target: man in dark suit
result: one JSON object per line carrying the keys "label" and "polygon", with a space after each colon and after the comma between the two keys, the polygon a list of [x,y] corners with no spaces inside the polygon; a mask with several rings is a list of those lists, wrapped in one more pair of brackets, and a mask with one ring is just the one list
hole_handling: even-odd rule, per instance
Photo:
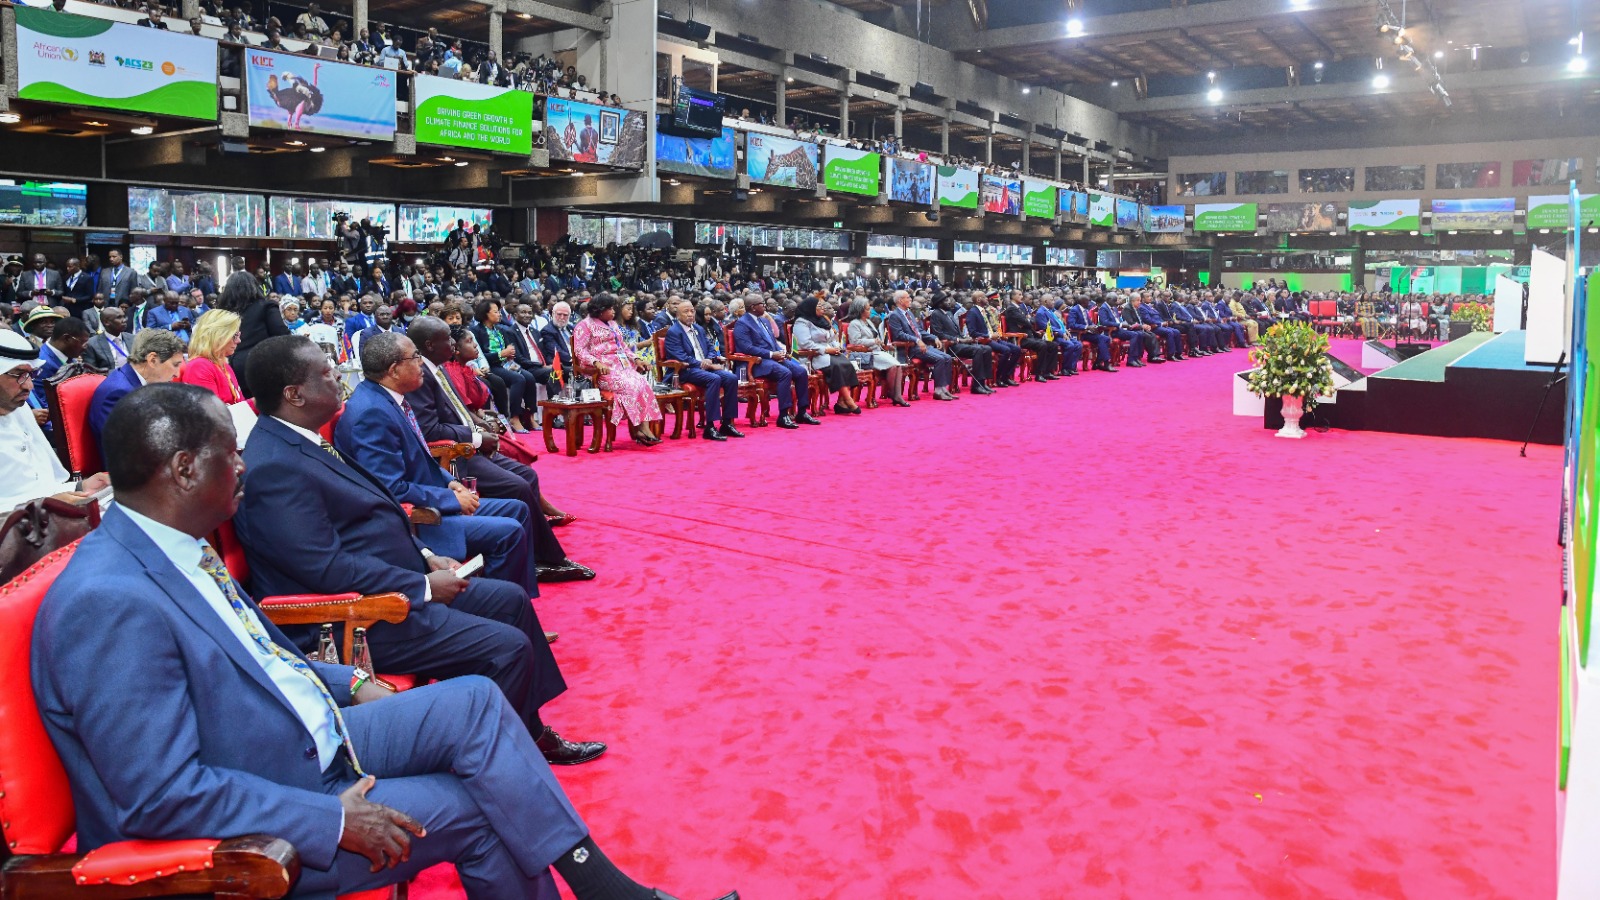
{"label": "man in dark suit", "polygon": [[554,360],[559,360],[561,368],[567,377],[571,377],[572,369],[571,343],[572,327],[570,323],[571,315],[571,307],[565,300],[554,304],[551,308],[551,321],[540,330],[540,347],[544,359],[554,365]]}
{"label": "man in dark suit", "polygon": [[1024,335],[1019,343],[1021,347],[1035,354],[1034,376],[1036,381],[1052,381],[1060,377],[1055,374],[1059,367],[1059,351],[1054,342],[1044,340],[1032,313],[1024,302],[1024,293],[1018,289],[1009,293],[1009,301],[1003,311],[1003,317],[1007,332]]}
{"label": "man in dark suit", "polygon": [[343,456],[373,475],[398,502],[437,508],[443,517],[439,526],[421,526],[420,537],[433,552],[464,560],[483,553],[486,575],[519,584],[529,596],[536,596],[536,575],[529,546],[530,507],[516,500],[482,499],[446,474],[433,458],[405,395],[420,387],[424,367],[413,343],[405,336],[391,333],[372,337],[362,349],[362,366],[366,377],[352,393],[335,429],[334,445]]}
{"label": "man in dark suit", "polygon": [[441,365],[456,355],[449,327],[438,318],[420,317],[407,334],[423,357],[424,370],[420,386],[405,395],[415,415],[424,438],[430,442],[443,440],[474,445],[476,454],[457,463],[463,475],[477,478],[479,493],[484,497],[520,501],[536,514],[530,518],[531,544],[541,583],[594,579],[594,572],[570,559],[546,518],[537,474],[529,467],[499,452],[500,435],[486,422],[475,416],[459,397]]}
{"label": "man in dark suit", "polygon": [[90,337],[87,325],[80,319],[68,317],[57,322],[50,338],[41,345],[39,356],[33,371],[34,386],[33,393],[37,408],[43,409],[47,406],[46,381],[54,377],[61,368],[81,358]]}
{"label": "man in dark suit", "polygon": [[1095,360],[1094,367],[1099,370],[1110,372],[1119,371],[1111,363],[1110,340],[1109,336],[1096,328],[1095,324],[1089,313],[1091,300],[1085,295],[1081,295],[1076,298],[1076,303],[1067,310],[1066,321],[1068,329],[1078,338],[1081,344],[1093,343],[1095,351]]}
{"label": "man in dark suit", "polygon": [[1035,315],[1035,324],[1048,333],[1058,352],[1059,364],[1058,374],[1067,377],[1076,377],[1083,350],[1082,344],[1067,326],[1059,310],[1062,301],[1053,294],[1047,294],[1041,300]]}
{"label": "man in dark suit", "polygon": [[360,281],[353,272],[349,263],[341,261],[338,265],[337,271],[329,277],[329,291],[336,296],[359,293],[361,289]]}
{"label": "man in dark suit", "polygon": [[971,390],[974,394],[991,394],[996,392],[990,385],[994,377],[994,352],[988,345],[971,340],[963,334],[960,321],[955,312],[956,300],[941,293],[934,294],[934,307],[930,315],[930,329],[935,339],[940,342],[942,349],[958,357],[971,360],[972,383]]}
{"label": "man in dark suit", "polygon": [[686,300],[676,301],[676,321],[668,327],[663,345],[667,358],[684,364],[678,375],[681,382],[699,386],[704,393],[706,424],[702,436],[708,440],[723,441],[730,437],[745,437],[734,425],[738,410],[738,377],[726,364],[726,360],[716,354],[705,329],[694,321],[694,305]]}
{"label": "man in dark suit", "polygon": [[[759,358],[758,363],[752,368],[751,377],[775,382],[775,392],[779,408],[778,428],[795,429],[798,423],[817,425],[822,423],[809,414],[809,371],[802,365],[789,357],[764,318],[765,304],[761,295],[753,293],[745,297],[746,311],[734,325],[735,352]],[[792,414],[795,409],[799,410],[798,417]]]}
{"label": "man in dark suit", "polygon": [[62,295],[60,272],[48,267],[46,258],[41,252],[33,255],[33,267],[29,270],[21,273],[17,280],[17,296],[22,299],[29,299],[50,305],[56,305]]}
{"label": "man in dark suit", "polygon": [[99,292],[105,295],[108,307],[127,303],[130,295],[138,280],[137,275],[132,268],[124,264],[123,257],[119,250],[112,250],[108,252],[107,263],[100,271],[101,278]]}
{"label": "man in dark suit", "polygon": [[1108,294],[1102,300],[1097,311],[1099,325],[1112,337],[1126,342],[1128,346],[1126,364],[1134,368],[1145,366],[1139,357],[1146,346],[1144,331],[1132,331],[1124,325],[1122,317],[1112,300],[1113,296]]}
{"label": "man in dark suit", "polygon": [[[411,602],[411,613],[400,623],[377,623],[367,633],[373,659],[386,671],[414,673],[426,680],[482,674],[498,684],[552,764],[577,764],[594,759],[606,750],[604,744],[565,741],[541,721],[540,708],[567,688],[526,590],[514,583],[483,578],[468,580],[456,576],[457,560],[432,553],[411,535],[406,512],[370,475],[349,459],[330,453],[319,431],[340,410],[339,383],[331,361],[312,344],[289,335],[266,340],[251,352],[247,376],[263,386],[255,397],[260,416],[243,457],[250,473],[235,525],[249,559],[253,589],[266,596],[312,593],[404,593]],[[315,645],[317,629],[306,625],[286,631],[303,651]]]}
{"label": "man in dark suit", "polygon": [[[1021,358],[1022,349],[1012,342],[995,337],[998,328],[999,318],[995,311],[989,308],[990,300],[982,291],[973,291],[970,298],[971,302],[965,313],[965,324],[969,337],[986,344],[997,359],[995,364],[996,376],[994,383],[995,387],[1010,387],[1019,385],[1014,375]],[[997,329],[990,329],[990,315],[993,315]]]}
{"label": "man in dark suit", "polygon": [[[372,315],[373,324],[356,331],[352,337],[352,353],[358,358],[361,344],[366,339],[377,334],[393,332],[405,334],[406,330],[405,326],[394,321],[393,308],[386,305],[378,305]],[[350,320],[356,318],[353,316],[346,320],[346,333],[350,333]]]}
{"label": "man in dark suit", "polygon": [[104,427],[113,409],[123,397],[145,384],[176,381],[186,357],[183,343],[176,335],[164,329],[146,329],[134,337],[129,362],[112,371],[95,390],[91,398],[88,416],[88,426],[102,449],[102,459],[105,459]]}
{"label": "man in dark suit", "polygon": [[92,307],[95,290],[95,279],[91,274],[82,270],[80,260],[76,258],[69,258],[66,263],[66,270],[62,280],[62,299],[71,315],[82,318],[85,311]]}
{"label": "man in dark suit", "polygon": [[[168,840],[264,832],[288,840],[300,856],[299,895],[327,897],[403,882],[439,862],[455,862],[470,897],[552,898],[558,893],[548,870],[552,865],[580,900],[656,897],[615,868],[597,846],[500,692],[488,679],[465,677],[395,695],[357,669],[307,661],[233,580],[205,537],[234,513],[243,469],[230,419],[219,398],[195,386],[164,385],[133,398],[113,417],[110,475],[118,500],[51,586],[35,621],[31,681],[45,726],[73,788],[79,850],[131,839]],[[105,597],[116,592],[115,627],[107,627]]]}
{"label": "man in dark suit", "polygon": [[908,292],[901,290],[894,293],[892,307],[886,321],[889,342],[909,344],[899,352],[902,362],[908,363],[913,359],[922,361],[933,373],[935,388],[933,395],[936,399],[947,401],[958,399],[950,390],[953,371],[953,357],[936,348],[937,339],[922,331],[910,309],[911,299]]}
{"label": "man in dark suit", "polygon": [[[540,342],[540,332],[535,326],[534,310],[532,304],[522,303],[517,305],[505,325],[512,338],[516,352],[514,359],[523,371],[530,374],[534,382],[545,386],[547,395],[554,392],[550,383],[552,371]],[[525,396],[525,405],[536,409],[535,403],[528,399],[536,394]]]}
{"label": "man in dark suit", "polygon": [[302,293],[302,275],[304,271],[304,265],[298,265],[291,267],[286,265],[283,269],[274,279],[273,283],[275,292],[284,297],[300,297]]}
{"label": "man in dark suit", "polygon": [[[1181,333],[1175,329],[1167,327],[1159,310],[1147,303],[1143,294],[1137,292],[1131,295],[1128,311],[1130,314],[1129,327],[1141,331],[1150,343],[1150,362],[1160,363],[1170,359],[1177,359],[1181,353]],[[1156,356],[1155,351],[1159,346],[1165,354],[1165,358]]]}
{"label": "man in dark suit", "polygon": [[91,367],[103,371],[108,371],[119,367],[126,363],[129,357],[129,342],[126,334],[127,316],[118,306],[106,306],[100,313],[102,331],[89,339],[83,355],[84,362]]}

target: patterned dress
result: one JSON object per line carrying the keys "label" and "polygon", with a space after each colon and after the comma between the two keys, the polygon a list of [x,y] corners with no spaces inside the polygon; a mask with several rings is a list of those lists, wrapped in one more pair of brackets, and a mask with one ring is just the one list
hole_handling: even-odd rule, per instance
{"label": "patterned dress", "polygon": [[614,323],[603,322],[592,317],[586,317],[575,326],[572,342],[572,351],[577,365],[604,364],[608,371],[597,379],[599,389],[614,393],[612,423],[620,423],[624,418],[636,425],[659,420],[663,417],[648,378],[633,368],[635,356],[622,333]]}

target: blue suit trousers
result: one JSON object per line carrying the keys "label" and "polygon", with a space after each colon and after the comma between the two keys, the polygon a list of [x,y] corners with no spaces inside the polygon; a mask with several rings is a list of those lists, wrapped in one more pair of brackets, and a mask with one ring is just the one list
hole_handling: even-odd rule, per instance
{"label": "blue suit trousers", "polygon": [[713,371],[696,368],[684,368],[679,374],[680,381],[701,387],[704,393],[707,422],[732,424],[737,417],[738,405],[738,376],[728,369]]}

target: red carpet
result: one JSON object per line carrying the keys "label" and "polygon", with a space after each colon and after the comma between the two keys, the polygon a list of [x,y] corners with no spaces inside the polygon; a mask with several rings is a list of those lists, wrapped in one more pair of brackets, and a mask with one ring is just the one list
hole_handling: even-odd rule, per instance
{"label": "red carpet", "polygon": [[[1006,390],[999,395],[880,409],[793,433],[770,427],[723,446],[684,440],[644,451],[622,438],[613,454],[540,459],[547,491],[582,520],[562,532],[575,556],[601,570],[597,583],[554,586],[539,603],[572,689],[545,712],[567,735],[612,742],[604,760],[558,774],[604,847],[630,872],[687,900],[704,900],[736,886],[747,900],[811,898],[1553,897],[1558,450],[1487,442],[1334,431],[1288,442],[1229,412],[1231,373],[1248,365],[1242,350],[1224,356]],[[452,872],[434,869],[412,895],[432,900],[460,894]]]}

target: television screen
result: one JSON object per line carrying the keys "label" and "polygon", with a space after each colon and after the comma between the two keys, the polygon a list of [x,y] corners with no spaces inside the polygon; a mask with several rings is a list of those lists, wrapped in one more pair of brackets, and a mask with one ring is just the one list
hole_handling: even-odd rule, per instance
{"label": "television screen", "polygon": [[1185,208],[1181,206],[1148,206],[1147,213],[1146,231],[1152,233],[1183,233],[1185,224]]}
{"label": "television screen", "polygon": [[552,160],[594,163],[622,168],[642,168],[646,157],[647,123],[644,113],[617,107],[611,107],[552,97],[546,101],[546,140]]}
{"label": "television screen", "polygon": [[1058,192],[1058,200],[1059,212],[1070,221],[1080,222],[1087,221],[1089,214],[1089,197],[1087,193],[1063,189]]}
{"label": "television screen", "polygon": [[1333,231],[1337,228],[1338,210],[1337,205],[1332,203],[1268,203],[1264,211],[1267,231],[1278,233],[1318,231]]}
{"label": "television screen", "polygon": [[1115,223],[1117,228],[1131,230],[1137,229],[1140,224],[1139,205],[1136,200],[1117,198],[1115,202]]}
{"label": "television screen", "polygon": [[1350,231],[1412,231],[1420,229],[1420,201],[1415,199],[1403,200],[1352,201],[1349,204],[1347,223]]}
{"label": "television screen", "polygon": [[723,127],[719,137],[689,137],[669,134],[658,127],[656,142],[657,169],[662,171],[713,178],[732,179],[735,174],[734,129]]}
{"label": "television screen", "polygon": [[69,226],[76,227],[87,225],[87,196],[86,185],[80,183],[21,181],[0,178],[0,224],[15,225]]}
{"label": "television screen", "polygon": [[259,194],[171,190],[153,187],[129,187],[128,193],[129,230],[135,232],[204,236],[269,237],[267,221],[267,197]]}
{"label": "television screen", "polygon": [[956,208],[977,209],[979,204],[979,174],[974,170],[940,165],[938,169],[938,191],[939,205]]}
{"label": "television screen", "polygon": [[819,172],[819,146],[814,143],[755,132],[747,132],[746,172],[752,181],[784,187],[811,190],[817,187]]}
{"label": "television screen", "polygon": [[679,85],[673,106],[672,125],[678,130],[694,132],[707,137],[717,137],[722,131],[726,100],[723,94],[695,89],[685,85]]}
{"label": "television screen", "polygon": [[393,239],[405,243],[436,243],[444,241],[460,220],[465,220],[470,231],[488,231],[492,226],[492,210],[480,208],[410,205],[401,205],[398,210],[398,226]]}
{"label": "television screen", "polygon": [[934,167],[930,164],[891,156],[888,160],[889,198],[894,201],[925,205],[931,204],[933,197]]}
{"label": "television screen", "polygon": [[1498,198],[1494,199],[1446,200],[1436,199],[1432,201],[1432,224],[1434,232],[1461,230],[1504,230],[1513,228],[1515,204],[1514,198]]}
{"label": "television screen", "polygon": [[981,177],[980,190],[983,208],[987,213],[1016,216],[1021,212],[1021,182],[1015,179],[1007,179],[986,174]]}

